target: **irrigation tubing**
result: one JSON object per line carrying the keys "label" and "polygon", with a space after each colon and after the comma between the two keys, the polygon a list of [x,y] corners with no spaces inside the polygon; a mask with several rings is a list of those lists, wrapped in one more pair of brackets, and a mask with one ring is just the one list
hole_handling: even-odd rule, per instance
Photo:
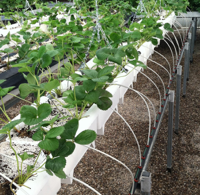
{"label": "irrigation tubing", "polygon": [[133,187],[134,185],[134,176],[131,170],[123,163],[114,157],[106,153],[102,152],[102,151],[92,147],[84,145],[80,145],[86,147],[100,153],[108,157],[117,162],[123,166],[128,170],[131,175],[133,183]]}
{"label": "irrigation tubing", "polygon": [[[140,92],[136,90],[126,86],[125,85],[117,84],[106,83],[106,84],[111,85],[117,85],[123,87],[124,87],[131,90],[135,92],[142,98],[146,105],[148,111],[149,119],[149,128],[148,135],[147,146],[149,143],[149,139],[151,128],[151,116],[149,107],[146,101],[143,96],[146,96],[143,94],[142,96]],[[133,133],[134,137],[135,137],[135,136]]]}
{"label": "irrigation tubing", "polygon": [[179,30],[176,26],[177,25],[172,25],[174,26],[176,30],[173,32],[177,31],[179,35],[181,41],[181,45],[183,45],[183,42],[181,34]]}
{"label": "irrigation tubing", "polygon": [[183,27],[181,24],[182,23],[179,23],[176,19],[175,23],[179,26],[182,31],[183,36],[183,40],[184,40],[185,34]]}
{"label": "irrigation tubing", "polygon": [[177,53],[180,54],[181,49],[178,41],[173,31],[172,33],[173,35],[177,44],[179,52]]}
{"label": "irrigation tubing", "polygon": [[[160,100],[160,104],[159,109],[161,108],[161,104],[162,100],[160,90],[159,89],[152,79],[149,79],[151,78],[147,76],[147,75],[140,71],[136,69],[134,69],[143,75],[153,83],[157,90],[159,95]],[[155,111],[155,108],[154,109]]]}
{"label": "irrigation tubing", "polygon": [[158,63],[157,62],[143,56],[140,57],[143,57],[148,60],[158,65],[164,69],[168,74],[169,76],[169,81],[171,77],[171,76],[168,70],[162,65]]}
{"label": "irrigation tubing", "polygon": [[175,65],[174,60],[174,55],[171,47],[168,42],[164,39],[163,40],[167,45],[169,48],[170,49],[173,61],[173,69]]}
{"label": "irrigation tubing", "polygon": [[66,176],[82,184],[93,191],[94,192],[99,195],[101,195],[99,192],[92,187],[86,183],[74,177],[67,175]]}
{"label": "irrigation tubing", "polygon": [[164,92],[164,96],[162,97],[165,97],[165,86],[163,81],[159,74],[155,71],[149,67],[146,68],[150,70],[155,74],[156,74],[161,81],[161,82],[163,86]]}
{"label": "irrigation tubing", "polygon": [[148,47],[143,44],[142,47],[144,47],[148,48],[148,49],[153,51],[165,59],[169,66],[169,71],[171,76],[171,66],[169,62],[165,56],[158,52],[153,49],[152,49]]}
{"label": "irrigation tubing", "polygon": [[171,41],[172,46],[173,45],[175,51],[176,57],[176,61],[178,58],[177,50],[175,46],[175,45],[172,40],[168,35],[165,36],[168,36],[164,38],[167,39],[170,43]]}

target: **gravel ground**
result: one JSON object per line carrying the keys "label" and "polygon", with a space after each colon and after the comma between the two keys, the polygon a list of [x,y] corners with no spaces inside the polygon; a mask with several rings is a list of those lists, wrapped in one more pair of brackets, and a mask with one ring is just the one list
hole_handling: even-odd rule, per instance
{"label": "gravel ground", "polygon": [[[179,134],[173,134],[173,165],[171,174],[168,172],[166,163],[167,157],[166,152],[167,144],[168,114],[166,111],[151,158],[148,169],[152,174],[152,195],[200,195],[200,131],[200,103],[199,99],[200,93],[200,81],[199,77],[200,71],[200,62],[198,58],[200,55],[200,31],[198,31],[195,43],[195,50],[193,62],[190,67],[190,78],[187,84],[187,94],[185,99],[181,97],[180,110],[180,123]],[[123,195],[128,194],[131,184],[131,176],[125,168],[114,161],[92,150],[88,150],[86,154],[76,168],[74,172],[74,176],[90,185],[102,194],[107,195]],[[139,158],[137,146],[132,134],[120,117],[114,112],[106,124],[104,136],[97,136],[96,144],[96,148],[111,155],[124,163],[135,173],[136,168],[139,164]],[[148,119],[147,110],[143,102],[134,92],[129,90],[126,94],[124,104],[119,106],[119,112],[127,121],[134,131],[137,137],[141,147],[142,153],[147,140],[148,130]],[[147,95],[154,104],[157,110],[159,105],[159,97],[156,89],[153,84],[148,81],[144,76],[138,75],[137,82],[133,84],[135,89]],[[75,181],[70,185],[62,184],[62,188],[57,195],[91,195],[96,194],[84,186]],[[157,72],[162,78],[165,84],[168,85],[168,76],[164,70],[149,60],[147,65]],[[156,50],[165,56],[172,65],[171,53],[166,43],[162,40],[160,45]],[[163,88],[158,78],[150,70],[145,70],[144,73],[149,76],[158,86],[163,95]],[[155,53],[151,58],[168,69],[168,65],[162,57]],[[175,79],[170,89],[175,91]],[[184,57],[181,63],[184,66]]]}
{"label": "gravel ground", "polygon": [[[190,67],[190,79],[187,84],[187,94],[186,98],[181,98],[180,121],[179,135],[173,134],[173,166],[171,174],[166,169],[166,153],[167,141],[168,119],[168,114],[166,111],[154,148],[148,169],[152,174],[152,195],[166,195],[170,194],[177,195],[200,195],[200,157],[199,153],[200,149],[200,104],[199,100],[200,90],[200,80],[198,76],[200,73],[200,62],[198,58],[200,55],[200,31],[198,31],[195,46],[194,60]],[[107,157],[89,149],[86,154],[76,168],[74,172],[75,177],[89,184],[103,195],[123,195],[128,194],[131,184],[131,175],[123,166]],[[105,125],[105,136],[97,136],[96,144],[96,148],[111,155],[124,163],[135,173],[136,169],[139,164],[139,155],[136,142],[132,134],[127,126],[117,114],[114,112]],[[136,135],[140,144],[142,153],[146,144],[148,133],[148,118],[147,109],[143,101],[134,92],[129,90],[125,95],[124,104],[118,106],[119,112],[127,121],[132,128]],[[139,73],[137,81],[134,85],[134,89],[138,90],[148,96],[158,111],[159,103],[159,95],[154,85],[146,78]],[[75,181],[70,185],[62,184],[62,188],[57,195],[94,195],[95,193]],[[148,61],[148,66],[157,72],[162,78],[166,87],[169,79],[165,70],[149,60]],[[172,65],[171,52],[163,40],[160,45],[156,50],[165,56]],[[159,79],[149,70],[144,70],[144,73],[150,77],[158,86],[162,95],[164,91]],[[17,115],[23,103],[19,103],[7,111],[11,118]],[[168,69],[168,65],[162,57],[155,53],[151,58]],[[170,89],[175,90],[175,80]],[[184,65],[184,57],[181,64]]]}

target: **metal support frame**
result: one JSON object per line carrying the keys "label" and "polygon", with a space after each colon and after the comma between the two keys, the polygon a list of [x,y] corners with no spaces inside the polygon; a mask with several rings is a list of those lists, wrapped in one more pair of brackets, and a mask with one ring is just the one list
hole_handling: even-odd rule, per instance
{"label": "metal support frame", "polygon": [[184,67],[184,71],[183,86],[183,97],[187,96],[186,95],[186,86],[188,78],[188,74],[187,72],[189,68],[190,59],[189,61],[190,57],[189,42],[186,42],[185,45],[185,58]]}
{"label": "metal support frame", "polygon": [[173,119],[174,103],[174,91],[170,90],[169,93],[169,107],[168,124],[168,134],[167,151],[167,168],[169,172],[171,172],[172,164],[172,146],[173,130]]}
{"label": "metal support frame", "polygon": [[197,27],[197,17],[194,18],[195,22],[195,41],[197,39],[196,35]]}
{"label": "metal support frame", "polygon": [[191,40],[190,49],[190,62],[193,62],[193,58],[194,48],[195,34],[195,21],[193,17],[192,23],[192,27],[191,38],[190,42]]}
{"label": "metal support frame", "polygon": [[146,171],[145,170],[142,174],[141,183],[141,195],[150,195],[152,181],[151,180],[151,173]]}
{"label": "metal support frame", "polygon": [[181,79],[182,71],[182,67],[180,64],[178,67],[177,65],[177,69],[176,84],[176,103],[175,118],[175,133],[178,134],[179,126],[179,116],[180,102],[181,86]]}

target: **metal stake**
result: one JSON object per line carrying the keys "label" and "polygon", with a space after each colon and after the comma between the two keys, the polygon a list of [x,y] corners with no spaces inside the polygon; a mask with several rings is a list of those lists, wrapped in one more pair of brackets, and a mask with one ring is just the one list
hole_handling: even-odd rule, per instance
{"label": "metal stake", "polygon": [[182,71],[182,67],[180,64],[177,68],[177,72],[176,83],[176,106],[175,121],[175,133],[178,134],[179,124],[179,115],[180,101],[181,85],[181,79]]}
{"label": "metal stake", "polygon": [[142,174],[141,183],[141,195],[150,195],[151,187],[151,182],[152,184],[151,179],[151,173],[146,171],[145,170]]}
{"label": "metal stake", "polygon": [[188,60],[187,64],[188,62],[187,69],[187,81],[189,81],[189,71],[191,59],[192,53],[191,52],[192,46],[191,48],[192,40],[192,34],[190,31],[188,34],[189,48],[188,46],[189,51],[188,52]]}
{"label": "metal stake", "polygon": [[167,151],[167,168],[169,172],[171,172],[172,164],[172,145],[173,129],[173,117],[174,101],[174,91],[170,90],[169,95],[169,109],[168,124],[168,136]]}
{"label": "metal stake", "polygon": [[183,97],[187,96],[186,95],[186,86],[188,73],[187,72],[188,68],[186,68],[190,65],[188,65],[189,61],[189,53],[190,55],[189,48],[189,42],[186,42],[185,45],[185,56],[184,67],[184,71],[183,86]]}
{"label": "metal stake", "polygon": [[192,26],[191,39],[191,44],[190,49],[191,47],[190,54],[190,62],[193,62],[193,58],[194,48],[195,34],[195,20],[192,21]]}
{"label": "metal stake", "polygon": [[197,27],[197,18],[195,16],[195,41],[197,39],[196,35]]}

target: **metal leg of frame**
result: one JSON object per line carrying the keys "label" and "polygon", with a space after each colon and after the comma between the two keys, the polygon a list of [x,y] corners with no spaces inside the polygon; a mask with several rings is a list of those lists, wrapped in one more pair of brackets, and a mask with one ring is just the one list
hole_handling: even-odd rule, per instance
{"label": "metal leg of frame", "polygon": [[172,146],[173,130],[173,119],[174,103],[174,91],[170,90],[169,95],[169,108],[168,125],[168,134],[167,151],[167,169],[170,173],[171,172],[172,166]]}
{"label": "metal leg of frame", "polygon": [[176,103],[175,118],[175,133],[178,134],[179,126],[179,116],[180,102],[181,86],[181,79],[182,71],[182,67],[180,64],[177,68],[176,84]]}
{"label": "metal leg of frame", "polygon": [[184,67],[184,71],[183,86],[183,97],[187,96],[186,95],[186,88],[187,80],[188,76],[187,78],[188,75],[187,70],[188,70],[189,56],[190,55],[189,48],[189,42],[186,42],[185,45],[185,56]]}
{"label": "metal leg of frame", "polygon": [[195,41],[197,39],[196,35],[197,27],[197,18],[195,16]]}
{"label": "metal leg of frame", "polygon": [[192,24],[192,29],[191,40],[191,44],[190,57],[190,62],[193,62],[193,58],[194,48],[195,34],[195,19],[193,19]]}
{"label": "metal leg of frame", "polygon": [[189,58],[188,56],[188,60],[187,64],[188,62],[187,69],[187,81],[189,81],[189,71],[191,59],[192,53],[191,54],[192,46],[191,48],[192,42],[192,33],[188,33],[188,37],[189,47],[188,46],[189,50],[188,52]]}

